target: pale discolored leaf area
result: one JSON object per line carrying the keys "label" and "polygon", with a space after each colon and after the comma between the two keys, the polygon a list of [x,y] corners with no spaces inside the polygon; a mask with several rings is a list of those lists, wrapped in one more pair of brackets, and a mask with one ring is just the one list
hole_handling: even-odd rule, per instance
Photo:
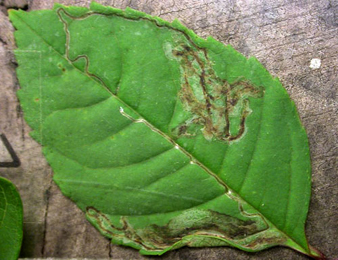
{"label": "pale discolored leaf area", "polygon": [[21,199],[19,194],[15,186],[8,180],[4,178],[0,177],[0,259],[12,260],[16,260],[18,258],[21,246],[23,234],[23,209]]}
{"label": "pale discolored leaf area", "polygon": [[[18,94],[28,123],[33,128],[32,137],[44,147],[44,153],[55,174],[54,179],[64,194],[70,198],[85,212],[89,221],[105,236],[111,238],[113,243],[126,245],[140,250],[142,254],[160,254],[184,246],[231,246],[252,252],[278,245],[290,247],[310,256],[320,258],[320,253],[308,246],[304,231],[310,196],[310,179],[311,171],[307,139],[294,105],[277,79],[272,78],[256,59],[247,59],[229,46],[225,46],[212,38],[202,39],[176,21],[172,24],[131,9],[123,11],[92,3],[91,9],[55,5],[54,9],[35,12],[11,11],[10,18],[17,29],[15,36],[19,50],[31,51],[31,55],[16,55],[19,65],[18,72],[21,88]],[[40,70],[31,61],[33,57],[39,61]]]}

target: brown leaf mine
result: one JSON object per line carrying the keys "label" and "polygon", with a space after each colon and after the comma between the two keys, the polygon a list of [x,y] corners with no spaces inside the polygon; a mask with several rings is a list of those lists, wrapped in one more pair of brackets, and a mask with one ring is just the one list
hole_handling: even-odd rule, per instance
{"label": "brown leaf mine", "polygon": [[191,112],[191,117],[183,123],[172,129],[173,135],[177,137],[186,136],[195,136],[198,130],[201,130],[206,139],[210,140],[214,137],[219,140],[228,141],[239,139],[245,133],[245,120],[251,112],[249,105],[249,98],[262,98],[264,94],[264,88],[255,86],[246,80],[239,79],[231,84],[217,76],[214,71],[205,49],[201,49],[191,44],[184,43],[179,45],[172,50],[172,55],[179,61],[181,69],[181,89],[179,92],[179,97],[185,110]]}
{"label": "brown leaf mine", "polygon": [[193,247],[198,246],[219,246],[230,245],[235,242],[248,250],[260,247],[266,247],[268,239],[270,244],[279,244],[286,240],[284,237],[276,237],[274,233],[271,237],[271,231],[266,224],[254,217],[248,217],[246,221],[238,218],[217,212],[212,210],[198,209],[191,209],[183,212],[170,220],[167,224],[162,226],[154,224],[149,225],[145,228],[134,228],[129,222],[127,217],[120,217],[120,226],[113,225],[109,217],[93,207],[88,207],[86,217],[104,235],[110,238],[119,244],[126,243],[130,244],[132,247],[149,252],[165,252],[168,250],[181,247],[185,245]]}

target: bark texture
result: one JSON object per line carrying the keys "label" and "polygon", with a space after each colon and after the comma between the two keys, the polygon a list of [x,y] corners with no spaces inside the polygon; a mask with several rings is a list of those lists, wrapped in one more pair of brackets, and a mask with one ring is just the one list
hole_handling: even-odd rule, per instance
{"label": "bark texture", "polygon": [[[226,44],[230,44],[246,56],[255,56],[274,76],[278,76],[296,104],[302,121],[308,133],[313,167],[313,191],[306,231],[310,244],[322,251],[330,259],[338,258],[337,236],[338,232],[337,182],[337,126],[338,38],[338,0],[254,0],[160,0],[109,0],[96,2],[120,8],[131,7],[170,21],[176,18],[199,35],[205,37],[210,35]],[[41,147],[29,137],[29,128],[24,121],[22,112],[15,93],[19,87],[15,72],[16,63],[13,54],[15,47],[13,28],[8,19],[7,8],[22,8],[28,10],[52,8],[54,0],[5,0],[0,2],[0,133],[5,135],[16,152],[21,162],[21,166],[17,168],[0,168],[0,175],[9,179],[18,187],[24,204],[24,239],[21,256],[27,258],[49,257],[80,258],[148,259],[133,249],[110,245],[109,241],[102,237],[85,219],[84,215],[73,203],[63,196],[52,180],[52,172],[41,153]],[[253,254],[225,247],[193,249],[183,248],[169,253],[157,259],[258,259],[309,259],[296,252],[285,248],[275,248]],[[59,0],[62,4],[88,6],[89,0]],[[311,59],[321,59],[321,65],[318,69],[310,68]],[[0,147],[0,160],[8,160],[6,150]]]}

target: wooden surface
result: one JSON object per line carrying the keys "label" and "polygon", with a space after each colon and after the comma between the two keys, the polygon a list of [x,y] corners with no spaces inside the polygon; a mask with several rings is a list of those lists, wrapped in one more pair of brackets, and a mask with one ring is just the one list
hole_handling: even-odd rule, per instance
{"label": "wooden surface", "polygon": [[[210,35],[226,44],[230,44],[246,56],[255,56],[275,76],[279,77],[297,106],[302,121],[308,133],[312,158],[313,174],[312,198],[306,229],[310,244],[325,253],[329,259],[338,258],[338,206],[337,193],[338,188],[337,165],[337,129],[338,35],[338,0],[300,0],[296,1],[280,0],[201,0],[165,0],[161,1],[147,0],[134,1],[114,0],[97,2],[119,8],[131,7],[170,21],[177,18],[200,36],[204,37]],[[52,172],[41,153],[41,147],[29,137],[29,128],[25,122],[15,92],[19,88],[15,72],[16,63],[12,51],[15,47],[12,25],[9,23],[6,9],[10,7],[18,7],[30,10],[52,8],[53,1],[26,0],[0,1],[0,132],[6,136],[21,161],[21,167],[0,167],[0,175],[12,180],[18,188],[22,197],[24,206],[24,239],[21,257],[72,257],[130,259],[147,259],[131,248],[112,246],[85,220],[84,215],[73,203],[63,196],[52,180]],[[159,259],[309,259],[296,252],[285,248],[276,248],[253,254],[243,252],[229,248],[208,248],[198,249],[184,248],[167,254]],[[88,6],[89,1],[83,0],[60,1],[61,3]],[[2,144],[0,144],[0,160],[11,160]],[[310,61],[315,58],[321,59],[321,67],[316,69],[310,68]]]}

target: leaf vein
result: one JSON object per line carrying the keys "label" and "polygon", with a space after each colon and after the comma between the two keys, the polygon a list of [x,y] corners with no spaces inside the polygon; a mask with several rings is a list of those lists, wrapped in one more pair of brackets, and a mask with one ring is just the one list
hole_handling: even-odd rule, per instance
{"label": "leaf vein", "polygon": [[[245,172],[245,176],[239,186],[237,190],[237,191],[239,194],[244,186],[246,179],[247,181],[249,171],[250,171],[254,157],[256,153],[257,149],[257,145],[258,141],[260,138],[262,130],[261,125],[263,123],[260,123],[259,126],[258,133],[255,140],[254,148],[252,153],[250,162],[249,163]],[[263,117],[265,106],[265,99],[263,99],[262,106],[260,112],[260,120],[258,121],[262,122],[263,121]]]}

